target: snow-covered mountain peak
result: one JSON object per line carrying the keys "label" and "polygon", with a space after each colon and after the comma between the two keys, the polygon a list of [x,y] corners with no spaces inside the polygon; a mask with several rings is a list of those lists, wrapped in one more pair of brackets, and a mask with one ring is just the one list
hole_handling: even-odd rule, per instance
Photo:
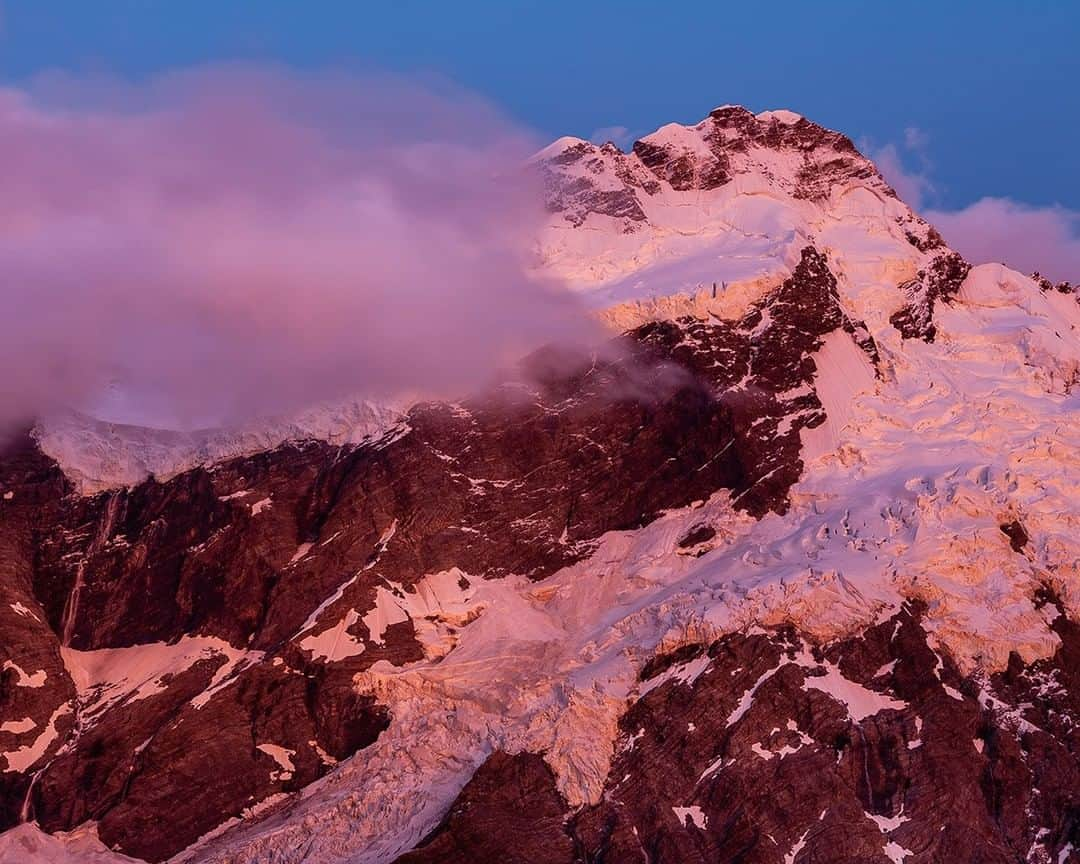
{"label": "snow-covered mountain peak", "polygon": [[[544,175],[549,219],[539,243],[540,265],[585,293],[595,305],[603,307],[649,297],[664,296],[769,276],[784,277],[798,263],[800,250],[809,244],[844,260],[854,282],[887,278],[897,284],[912,279],[946,248],[937,232],[900,200],[872,162],[859,152],[849,138],[785,109],[754,114],[741,106],[722,106],[694,125],[668,124],[636,141],[628,153],[611,143],[599,145],[563,137],[538,154],[537,163]],[[905,304],[901,291],[888,298],[867,298],[867,305],[887,306],[883,320]],[[869,308],[859,312],[875,318]]]}
{"label": "snow-covered mountain peak", "polygon": [[[785,109],[777,109],[760,112],[755,115],[757,119],[765,122],[773,120],[786,124],[794,124],[805,118],[801,114]],[[723,107],[734,107],[732,106],[720,106]]]}

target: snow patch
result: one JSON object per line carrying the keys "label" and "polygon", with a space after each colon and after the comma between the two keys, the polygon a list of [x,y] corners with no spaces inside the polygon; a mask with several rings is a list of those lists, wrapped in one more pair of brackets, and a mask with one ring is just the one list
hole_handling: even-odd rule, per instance
{"label": "snow patch", "polygon": [[807,829],[793,845],[789,851],[785,855],[784,864],[795,864],[797,857],[806,845],[806,840],[810,829]]}
{"label": "snow patch", "polygon": [[278,764],[278,769],[271,772],[270,779],[275,782],[284,782],[292,779],[295,769],[292,758],[295,754],[295,750],[285,748],[279,745],[268,743],[257,744],[255,748],[271,757]]}
{"label": "snow patch", "polygon": [[15,671],[16,675],[15,686],[34,688],[40,688],[44,686],[48,677],[45,669],[38,670],[31,674],[27,674],[23,669],[11,660],[6,660],[0,669],[4,670],[11,669]]}
{"label": "snow patch", "polygon": [[40,619],[27,607],[20,602],[10,603],[10,607],[14,612],[22,617],[28,617],[40,622]]}
{"label": "snow patch", "polygon": [[314,544],[310,542],[300,543],[293,555],[287,563],[287,566],[291,566],[307,556]]}
{"label": "snow patch", "polygon": [[668,681],[673,680],[685,685],[692,685],[711,665],[712,659],[704,652],[702,655],[689,661],[675,665],[642,684],[639,690],[639,696],[642,697]]}
{"label": "snow patch", "polygon": [[680,825],[686,826],[687,819],[700,830],[705,830],[707,826],[707,816],[698,805],[683,807],[673,807],[672,809]]}
{"label": "snow patch", "polygon": [[736,706],[726,719],[726,726],[730,727],[739,721],[746,713],[753,703],[754,696],[759,688],[780,669],[788,663],[782,660],[778,665],[762,674],[754,684],[744,692]]}
{"label": "snow patch", "polygon": [[17,735],[22,734],[31,730],[37,725],[33,719],[29,716],[18,720],[11,720],[0,723],[0,733],[8,733]]}
{"label": "snow patch", "polygon": [[765,121],[774,120],[786,124],[794,124],[803,119],[802,115],[786,109],[778,109],[761,112],[755,115],[758,120]]}
{"label": "snow patch", "polygon": [[895,817],[887,817],[876,814],[872,814],[864,811],[864,815],[869,819],[875,822],[880,832],[887,838],[883,850],[886,856],[895,864],[903,864],[906,857],[912,855],[912,851],[903,847],[887,837],[891,832],[895,831],[905,823],[911,820],[903,815],[903,808]]}
{"label": "snow patch", "polygon": [[72,713],[72,704],[66,701],[56,708],[40,735],[31,743],[16,750],[7,752],[0,752],[0,759],[7,761],[3,772],[24,772],[40,760],[58,737],[59,733],[57,722],[65,715]]}
{"label": "snow patch", "polygon": [[901,710],[907,707],[906,703],[869,689],[843,676],[838,667],[830,663],[826,663],[818,667],[827,670],[824,676],[808,675],[804,678],[803,689],[814,689],[824,692],[845,706],[849,716],[857,723],[884,710]]}
{"label": "snow patch", "polygon": [[355,609],[349,609],[342,618],[332,627],[315,634],[308,635],[298,643],[300,648],[311,653],[313,659],[321,659],[328,662],[336,662],[363,653],[366,646],[348,631],[361,619]]}
{"label": "snow patch", "polygon": [[[167,689],[167,678],[183,673],[201,660],[223,658],[225,662],[221,664],[211,680],[209,687],[228,674],[245,654],[220,638],[185,636],[173,644],[151,643],[128,647],[82,651],[66,647],[61,647],[61,655],[77,690],[81,713],[87,716],[98,715],[108,707],[122,702],[142,700]],[[205,702],[201,693],[197,698],[199,706]]]}

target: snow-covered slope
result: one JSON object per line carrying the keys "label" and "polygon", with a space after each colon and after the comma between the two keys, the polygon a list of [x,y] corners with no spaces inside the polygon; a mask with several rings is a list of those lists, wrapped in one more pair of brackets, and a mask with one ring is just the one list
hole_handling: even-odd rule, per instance
{"label": "snow-covered slope", "polygon": [[[728,105],[693,127],[665,126],[627,152],[562,138],[535,158],[548,183],[549,224],[539,242],[543,266],[584,293],[601,317],[701,385],[680,390],[680,375],[621,376],[599,363],[534,391],[517,384],[487,402],[413,409],[398,439],[354,447],[281,449],[77,509],[43,543],[23,608],[50,622],[64,616],[80,643],[56,649],[69,674],[79,726],[45,759],[39,811],[61,824],[67,774],[48,763],[82,762],[96,723],[123,739],[106,714],[176,699],[187,733],[155,717],[131,743],[129,801],[97,797],[105,837],[129,838],[163,788],[152,769],[193,765],[160,741],[203,740],[204,724],[234,724],[260,751],[229,770],[251,779],[252,797],[222,798],[239,816],[193,814],[184,837],[204,835],[175,860],[222,863],[513,860],[482,845],[507,834],[521,860],[565,861],[561,844],[660,861],[731,860],[764,861],[956,861],[1073,861],[1079,848],[1074,792],[1080,773],[1080,629],[1080,306],[1075,298],[994,263],[971,267],[901,201],[847,139],[785,110],[753,114]],[[240,451],[190,443],[183,464],[136,432],[106,448],[76,422],[38,440],[92,489],[104,452],[127,481]],[[350,711],[377,731],[333,757],[326,728]],[[75,572],[97,614],[78,611],[48,588]],[[162,572],[168,589],[133,623],[119,598],[141,598]],[[23,825],[0,839],[39,845],[42,862],[71,840],[38,837]],[[357,409],[343,440],[361,441],[352,427],[387,429],[397,419]],[[176,849],[175,836],[157,830],[149,851]],[[635,390],[631,399],[603,397],[613,381]],[[542,755],[525,765],[495,753]],[[26,708],[35,725],[52,707]]]}
{"label": "snow-covered slope", "polygon": [[111,851],[98,840],[92,828],[80,828],[67,834],[47,835],[31,823],[27,823],[0,834],[0,860],[8,864],[23,862],[38,864],[136,864],[137,860]]}
{"label": "snow-covered slope", "polygon": [[73,411],[40,420],[33,433],[42,450],[58,462],[82,494],[94,494],[104,490],[133,485],[152,476],[162,481],[197,466],[207,466],[226,459],[272,449],[286,442],[313,439],[339,444],[357,443],[384,435],[399,421],[409,401],[404,399],[389,405],[354,400],[318,406],[289,417],[266,418],[240,427],[182,432],[106,422]]}

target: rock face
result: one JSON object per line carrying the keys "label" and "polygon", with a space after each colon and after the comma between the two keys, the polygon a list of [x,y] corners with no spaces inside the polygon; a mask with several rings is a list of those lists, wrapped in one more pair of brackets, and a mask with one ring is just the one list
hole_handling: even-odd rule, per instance
{"label": "rock face", "polygon": [[[562,215],[566,221],[575,227],[582,225],[589,214],[594,212],[624,221],[625,231],[634,231],[634,223],[645,222],[646,216],[637,197],[637,190],[649,195],[660,192],[660,185],[643,166],[612,144],[606,144],[600,147],[581,141],[571,145],[542,166],[546,184],[546,203],[549,211]],[[622,186],[608,189],[600,188],[586,176],[567,178],[564,170],[580,164],[590,175],[603,175],[608,169],[607,162],[612,163],[611,172]]]}
{"label": "rock face", "polygon": [[[644,695],[623,715],[618,750],[601,803],[576,812],[552,810],[554,789],[533,756],[494,754],[465,788],[432,841],[398,861],[505,861],[491,841],[507,826],[537,860],[691,862],[954,862],[1075,861],[1080,854],[1080,755],[1076,731],[1079,628],[1059,614],[1055,624],[1062,646],[1051,659],[1027,666],[1015,655],[1007,670],[985,681],[963,676],[929,639],[915,604],[852,638],[814,646],[793,628],[731,635],[709,645],[690,646],[645,668]],[[522,797],[523,774],[531,780],[530,791]],[[1040,600],[1052,609],[1056,600],[1049,593]]]}
{"label": "rock face", "polygon": [[794,156],[799,161],[793,191],[796,197],[809,198],[825,197],[831,184],[878,176],[875,167],[859,154],[850,140],[842,134],[825,129],[804,118],[778,114],[755,115],[740,106],[724,106],[711,112],[708,118],[696,127],[703,149],[694,138],[682,134],[681,127],[669,126],[635,143],[632,151],[655,175],[679,191],[714,189],[728,183],[738,174],[754,170],[751,152],[756,149]]}
{"label": "rock face", "polygon": [[942,252],[934,257],[927,268],[919,271],[917,278],[902,286],[910,299],[903,308],[892,315],[890,320],[905,338],[917,338],[933,343],[936,333],[933,317],[935,303],[947,302],[957,294],[971,268],[956,252]]}
{"label": "rock face", "polygon": [[547,184],[548,208],[576,227],[582,225],[590,212],[622,220],[623,230],[629,233],[646,229],[647,217],[641,196],[663,195],[665,190],[677,192],[708,191],[719,188],[748,173],[771,181],[798,199],[823,199],[833,186],[858,181],[871,181],[894,195],[871,162],[861,155],[847,137],[789,112],[768,112],[758,116],[737,105],[715,109],[706,119],[692,128],[671,124],[635,142],[627,154],[611,143],[599,145],[573,140],[543,163]]}
{"label": "rock face", "polygon": [[511,756],[497,751],[485,762],[466,786],[441,825],[415,850],[398,859],[398,864],[468,864],[479,861],[506,862],[510,864],[528,864],[539,861],[570,864],[576,860],[571,839],[564,829],[565,807],[557,791],[552,771],[538,755],[524,753]]}
{"label": "rock face", "polygon": [[1030,277],[1036,282],[1041,290],[1044,292],[1055,290],[1059,293],[1070,295],[1077,295],[1078,286],[1068,281],[1063,281],[1056,284],[1036,271]]}
{"label": "rock face", "polygon": [[33,591],[36,528],[41,524],[57,517],[62,500],[71,488],[57,466],[28,444],[27,438],[20,438],[5,444],[0,465],[0,630],[0,743],[8,769],[0,774],[0,813],[6,827],[23,818],[30,771],[54,754],[73,727],[75,690],[59,651],[59,643]]}

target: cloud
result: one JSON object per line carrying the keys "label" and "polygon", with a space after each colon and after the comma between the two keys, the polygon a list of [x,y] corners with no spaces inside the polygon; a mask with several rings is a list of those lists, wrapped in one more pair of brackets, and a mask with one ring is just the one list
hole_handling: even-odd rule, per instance
{"label": "cloud", "polygon": [[929,137],[927,133],[917,127],[907,127],[905,130],[904,142],[907,149],[914,152],[919,155],[922,160],[927,161],[927,150],[929,142]]}
{"label": "cloud", "polygon": [[[901,199],[937,227],[949,244],[972,263],[1000,262],[1024,273],[1038,271],[1054,281],[1080,281],[1080,213],[1058,206],[1037,207],[1006,198],[986,197],[960,210],[929,209],[922,211],[923,206],[937,197],[937,191],[932,180],[933,164],[929,156],[929,135],[915,126],[905,130],[903,145],[887,144],[877,148],[870,142],[863,142],[863,147]],[[908,167],[914,161],[918,168]]]}
{"label": "cloud", "polygon": [[636,137],[635,133],[631,132],[627,127],[619,125],[603,127],[597,129],[590,135],[589,140],[596,144],[603,144],[609,141],[615,144],[625,151],[633,144]]}
{"label": "cloud", "polygon": [[[899,197],[913,209],[919,210],[927,200],[937,193],[930,176],[933,167],[928,155],[929,136],[918,127],[906,127],[902,148],[891,142],[880,147],[868,140],[860,141],[860,147],[874,162],[885,179],[893,188]],[[905,162],[917,161],[920,167],[916,169],[908,168]]]}
{"label": "cloud", "polygon": [[404,390],[436,394],[480,386],[497,366],[549,340],[581,337],[586,317],[565,290],[528,275],[542,197],[521,167],[537,143],[466,92],[376,77],[303,77],[265,69],[229,67],[173,75],[142,86],[46,80],[28,89],[0,89],[0,368],[0,420],[23,420],[63,405],[94,411],[119,391],[141,416],[117,419],[183,426],[235,421],[348,395],[380,396]]}
{"label": "cloud", "polygon": [[903,160],[896,146],[891,143],[875,150],[870,150],[869,154],[884,178],[895,191],[899,197],[913,209],[919,210],[928,196],[934,193],[934,185],[925,173],[906,169],[903,164]]}
{"label": "cloud", "polygon": [[1059,207],[1034,207],[1008,199],[986,197],[959,211],[928,210],[923,216],[938,228],[948,243],[970,261],[977,263],[995,261],[1025,273],[1037,271],[1054,281],[1080,281],[1080,213]]}

